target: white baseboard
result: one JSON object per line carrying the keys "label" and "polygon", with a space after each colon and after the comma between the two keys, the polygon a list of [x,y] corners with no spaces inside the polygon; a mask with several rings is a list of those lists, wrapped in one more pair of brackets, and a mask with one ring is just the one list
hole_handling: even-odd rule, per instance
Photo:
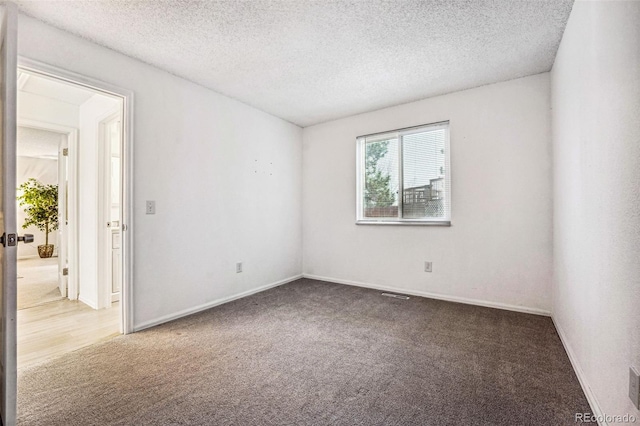
{"label": "white baseboard", "polygon": [[[386,291],[453,302],[487,307],[552,317],[551,318],[566,352],[593,413],[601,421],[597,423],[601,426],[609,426],[603,419],[604,415],[596,398],[590,387],[573,351],[570,346],[562,329],[557,323],[550,312],[541,309],[460,297],[378,285],[308,274],[300,274],[250,290],[160,317],[134,326],[134,332],[139,331],[196,313],[282,285],[303,278]],[[80,297],[81,301],[91,306],[92,305]]]}
{"label": "white baseboard", "polygon": [[77,300],[87,305],[93,309],[97,310],[98,309],[97,304],[93,303],[93,302],[86,299],[81,296],[79,296]]}
{"label": "white baseboard", "polygon": [[[33,254],[35,255],[25,255],[19,256],[18,255],[17,260],[24,260],[40,258],[41,257],[37,254]],[[56,258],[58,257],[57,253],[55,253],[50,257],[52,258]]]}
{"label": "white baseboard", "polygon": [[576,356],[569,343],[563,330],[552,316],[552,319],[555,327],[577,377],[588,402],[594,415],[598,420],[598,424],[601,426],[608,426],[603,412],[594,394],[589,385],[582,369],[579,364]]}
{"label": "white baseboard", "polygon": [[134,332],[136,332],[174,320],[203,311],[222,304],[226,303],[252,295],[296,280],[302,278],[302,273],[285,279],[237,294],[216,300],[200,305],[160,317],[153,320],[134,325]]}
{"label": "white baseboard", "polygon": [[17,260],[25,260],[30,259],[37,258],[40,256],[36,254],[34,255],[25,255],[19,256],[18,255]]}
{"label": "white baseboard", "polygon": [[355,286],[373,289],[422,297],[447,301],[493,308],[545,316],[551,316],[550,312],[542,309],[508,304],[496,302],[452,296],[441,294],[399,288],[340,279],[307,274],[303,274],[304,278],[312,279],[335,283]]}

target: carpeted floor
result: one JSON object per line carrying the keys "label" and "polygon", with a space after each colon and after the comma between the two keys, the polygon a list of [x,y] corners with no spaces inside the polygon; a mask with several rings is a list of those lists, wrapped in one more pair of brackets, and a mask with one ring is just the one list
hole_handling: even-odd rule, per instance
{"label": "carpeted floor", "polygon": [[17,289],[17,306],[18,310],[36,306],[53,301],[62,299],[58,284],[58,257],[45,259],[37,258],[19,260],[17,263],[18,272]]}
{"label": "carpeted floor", "polygon": [[57,360],[19,372],[19,425],[462,425],[573,425],[575,412],[591,412],[550,318],[414,297],[404,301],[381,296],[378,291],[304,279],[136,334],[124,336],[73,353]]}

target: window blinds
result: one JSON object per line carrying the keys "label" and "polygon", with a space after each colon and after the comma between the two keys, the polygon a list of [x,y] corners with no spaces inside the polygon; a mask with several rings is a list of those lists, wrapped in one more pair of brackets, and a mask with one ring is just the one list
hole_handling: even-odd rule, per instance
{"label": "window blinds", "polygon": [[365,136],[358,138],[360,170],[359,177],[359,199],[358,219],[363,221],[408,222],[450,222],[450,198],[449,127],[448,122]]}

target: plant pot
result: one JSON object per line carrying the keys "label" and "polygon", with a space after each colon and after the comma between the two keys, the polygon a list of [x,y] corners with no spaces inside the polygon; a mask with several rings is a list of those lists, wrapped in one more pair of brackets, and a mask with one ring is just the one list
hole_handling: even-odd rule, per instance
{"label": "plant pot", "polygon": [[49,244],[45,245],[38,245],[38,253],[41,259],[42,258],[48,258],[52,257],[54,249],[54,245],[52,244]]}

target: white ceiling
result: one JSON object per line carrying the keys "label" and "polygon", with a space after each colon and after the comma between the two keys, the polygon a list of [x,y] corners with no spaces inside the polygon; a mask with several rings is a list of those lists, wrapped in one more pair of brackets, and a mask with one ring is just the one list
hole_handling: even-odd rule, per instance
{"label": "white ceiling", "polygon": [[17,2],[22,12],[53,25],[203,85],[299,125],[304,126],[437,95],[548,71],[551,67],[574,0],[295,0],[203,1],[185,0],[163,1],[101,0],[91,1],[24,1]]}
{"label": "white ceiling", "polygon": [[31,93],[79,106],[93,96],[95,92],[76,85],[69,84],[36,74],[32,74],[21,70],[18,74],[18,90],[22,92]]}
{"label": "white ceiling", "polygon": [[58,146],[61,141],[62,135],[59,133],[26,127],[19,126],[17,129],[17,156],[51,159],[58,159]]}

